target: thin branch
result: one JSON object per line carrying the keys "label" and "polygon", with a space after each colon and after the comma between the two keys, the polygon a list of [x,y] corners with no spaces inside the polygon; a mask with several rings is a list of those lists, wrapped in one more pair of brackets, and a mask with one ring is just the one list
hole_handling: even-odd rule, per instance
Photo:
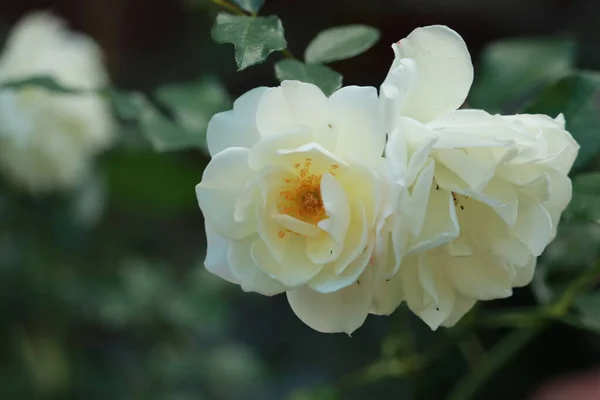
{"label": "thin branch", "polygon": [[560,299],[553,304],[550,308],[551,313],[556,317],[562,317],[566,315],[578,295],[597,284],[600,279],[600,263],[587,271],[569,285],[563,293]]}
{"label": "thin branch", "polygon": [[458,347],[469,366],[472,371],[478,369],[480,364],[486,357],[485,349],[475,333],[468,334],[464,339],[458,341]]}
{"label": "thin branch", "polygon": [[295,60],[296,58],[288,49],[284,49],[282,52],[282,53],[285,58]]}
{"label": "thin branch", "polygon": [[554,302],[548,307],[523,313],[508,313],[504,315],[499,315],[487,321],[503,322],[518,327],[504,337],[471,373],[467,374],[455,387],[446,400],[466,400],[473,397],[480,388],[484,386],[494,373],[500,369],[508,362],[534,337],[550,322],[555,320],[559,321],[564,320],[576,297],[597,283],[600,272],[600,264],[584,273],[567,287],[560,298]]}
{"label": "thin branch", "polygon": [[220,6],[228,11],[238,15],[248,16],[250,14],[246,12],[237,6],[233,4],[226,0],[212,0],[215,4]]}
{"label": "thin branch", "polygon": [[542,329],[544,325],[539,325],[534,328],[517,328],[507,335],[496,345],[492,349],[487,356],[479,363],[478,367],[469,374],[462,378],[447,398],[447,400],[466,400],[472,398],[486,383],[492,376],[496,372],[501,369],[504,365],[515,357],[520,350],[530,342]]}

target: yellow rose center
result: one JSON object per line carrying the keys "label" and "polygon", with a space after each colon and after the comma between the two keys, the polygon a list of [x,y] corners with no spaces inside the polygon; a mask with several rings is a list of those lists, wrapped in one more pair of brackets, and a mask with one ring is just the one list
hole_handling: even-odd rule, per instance
{"label": "yellow rose center", "polygon": [[[281,214],[285,214],[307,223],[315,226],[322,220],[327,218],[326,212],[323,203],[321,192],[321,184],[322,174],[316,174],[311,172],[312,161],[311,158],[306,158],[303,164],[295,163],[294,168],[297,172],[297,177],[285,180],[285,189],[279,193],[278,209]],[[333,175],[335,175],[334,171],[340,167],[335,163],[331,167],[329,172]],[[287,230],[279,233],[280,238],[286,235]]]}

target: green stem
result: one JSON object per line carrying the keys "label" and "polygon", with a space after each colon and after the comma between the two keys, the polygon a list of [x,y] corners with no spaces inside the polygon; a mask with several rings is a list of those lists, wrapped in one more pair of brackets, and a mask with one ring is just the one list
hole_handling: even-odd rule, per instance
{"label": "green stem", "polygon": [[339,387],[355,387],[364,384],[372,383],[380,380],[384,378],[401,378],[421,370],[424,360],[419,356],[410,356],[402,358],[393,358],[383,359],[376,362],[357,372],[347,375],[340,380]]}
{"label": "green stem", "polygon": [[545,306],[544,308],[536,308],[521,312],[516,311],[496,313],[481,317],[478,322],[480,324],[489,327],[499,328],[500,327],[511,327],[515,328],[519,327],[523,328],[533,326],[543,321],[546,321],[554,318]]}
{"label": "green stem", "polygon": [[285,58],[295,60],[296,58],[288,49],[284,49],[283,51],[282,49],[282,53]]}
{"label": "green stem", "polygon": [[[515,326],[516,328],[502,339],[471,373],[466,375],[456,386],[446,400],[463,400],[471,398],[489,379],[492,375],[508,362],[534,337],[550,322],[554,320],[564,320],[568,312],[577,296],[597,283],[600,272],[600,263],[582,275],[571,283],[565,290],[560,298],[547,307],[537,310],[533,310],[523,313],[507,313],[493,316],[484,320],[487,325],[500,326]],[[565,322],[569,323],[568,317]]]}
{"label": "green stem", "polygon": [[565,289],[560,298],[549,305],[541,308],[531,308],[524,312],[506,312],[485,316],[479,322],[486,326],[499,327],[530,327],[538,324],[542,322],[557,320],[559,321],[565,318],[574,301],[580,294],[596,284],[600,278],[600,263],[586,272],[576,279]]}
{"label": "green stem", "polygon": [[[340,386],[354,386],[375,381],[387,377],[402,377],[422,371],[455,344],[457,339],[463,337],[459,342],[459,346],[470,366],[471,372],[462,378],[447,398],[447,400],[464,400],[472,398],[498,370],[515,357],[519,351],[544,329],[549,322],[557,320],[577,326],[577,320],[569,319],[566,315],[576,297],[596,283],[600,277],[600,264],[585,273],[570,284],[559,299],[547,307],[529,309],[523,312],[505,312],[485,317],[477,321],[473,321],[467,316],[456,326],[448,331],[445,339],[439,340],[422,355],[414,353],[402,358],[389,358],[380,360],[359,371],[346,376],[340,382]],[[508,334],[486,354],[477,337],[472,334],[464,338],[465,333],[471,328],[474,322],[493,327],[514,327],[513,331]]]}
{"label": "green stem", "polygon": [[215,4],[235,14],[240,15],[246,16],[250,15],[240,8],[226,0],[212,0]]}
{"label": "green stem", "polygon": [[483,346],[479,340],[476,334],[471,333],[462,340],[458,341],[458,347],[469,366],[470,370],[476,370],[482,360],[486,357],[485,350]]}
{"label": "green stem", "polygon": [[481,360],[475,369],[461,380],[447,398],[447,400],[464,400],[472,398],[484,385],[488,381],[490,377],[509,361],[542,330],[543,325],[541,324],[533,328],[517,328],[507,335],[489,352],[488,356]]}
{"label": "green stem", "polygon": [[568,286],[563,293],[560,299],[553,304],[550,308],[550,313],[556,317],[565,316],[572,305],[577,296],[594,286],[600,278],[600,263],[588,270]]}

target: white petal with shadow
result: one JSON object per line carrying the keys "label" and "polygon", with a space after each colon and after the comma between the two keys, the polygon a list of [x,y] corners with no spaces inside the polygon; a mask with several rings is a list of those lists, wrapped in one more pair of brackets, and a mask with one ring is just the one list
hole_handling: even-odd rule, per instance
{"label": "white petal with shadow", "polygon": [[202,180],[196,187],[196,193],[200,207],[206,218],[220,235],[232,239],[239,239],[247,236],[256,230],[254,223],[239,223],[234,220],[234,214],[235,206],[246,185],[252,180],[254,173],[248,166],[248,150],[244,148],[229,148],[214,156],[204,171]]}
{"label": "white petal with shadow", "polygon": [[350,334],[361,326],[367,317],[373,296],[372,272],[368,268],[361,277],[361,284],[354,284],[333,293],[321,294],[305,286],[287,292],[287,298],[294,313],[306,324],[313,329],[323,333],[332,333],[343,332]]}

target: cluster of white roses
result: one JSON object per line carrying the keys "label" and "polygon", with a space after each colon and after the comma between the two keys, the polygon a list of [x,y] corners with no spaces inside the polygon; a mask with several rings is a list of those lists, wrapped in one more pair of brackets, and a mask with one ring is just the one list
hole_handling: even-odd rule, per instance
{"label": "cluster of white roses", "polygon": [[[78,94],[59,93],[33,86],[22,89],[0,89],[0,172],[17,187],[35,193],[72,188],[82,182],[90,168],[92,157],[110,146],[113,140],[113,121],[108,103],[92,92]],[[61,20],[48,13],[38,12],[24,17],[12,30],[0,59],[0,83],[6,83],[35,76],[49,76],[67,88],[84,89],[99,89],[108,83],[108,77],[103,63],[101,49],[88,37],[68,31]]]}
{"label": "cluster of white roses", "polygon": [[555,235],[560,216],[571,197],[571,183],[567,175],[578,152],[578,145],[564,128],[563,116],[553,119],[543,115],[494,116],[480,110],[460,109],[473,81],[473,69],[467,48],[460,35],[443,25],[417,29],[393,46],[396,58],[378,94],[374,87],[343,87],[328,98],[314,85],[288,80],[276,88],[255,88],[237,99],[232,110],[215,115],[208,128],[208,144],[212,159],[195,190],[205,217],[208,247],[205,265],[208,270],[247,290],[270,296],[285,292],[295,314],[310,327],[322,332],[352,332],[363,324],[368,314],[390,314],[403,302],[433,329],[454,324],[478,301],[509,297],[513,288],[528,284],[532,278],[537,258]]}

